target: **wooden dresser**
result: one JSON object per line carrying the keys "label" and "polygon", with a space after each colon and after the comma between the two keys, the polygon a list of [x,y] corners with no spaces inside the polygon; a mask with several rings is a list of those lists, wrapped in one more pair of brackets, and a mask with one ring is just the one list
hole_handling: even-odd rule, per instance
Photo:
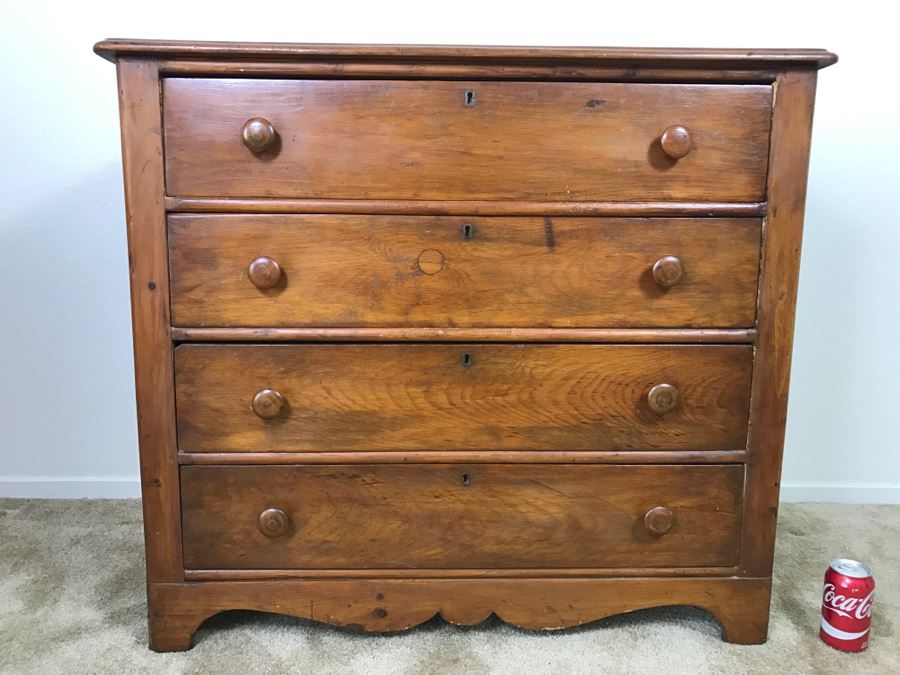
{"label": "wooden dresser", "polygon": [[150,645],[163,651],[187,649],[200,622],[222,610],[243,609],[284,613],[365,631],[401,631],[439,614],[455,624],[476,624],[493,614],[525,628],[562,628],[653,605],[687,604],[711,611],[731,642],[759,643],[766,635],[816,70],[837,60],[826,51],[452,47],[197,43],[109,40],[94,48],[118,66],[149,597]]}

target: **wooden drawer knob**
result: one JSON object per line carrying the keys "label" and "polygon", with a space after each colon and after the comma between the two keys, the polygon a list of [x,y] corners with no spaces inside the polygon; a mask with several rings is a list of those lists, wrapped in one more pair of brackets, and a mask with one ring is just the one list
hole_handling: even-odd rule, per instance
{"label": "wooden drawer knob", "polygon": [[260,532],[265,536],[271,538],[281,537],[287,533],[290,527],[290,519],[284,511],[274,508],[270,508],[265,510],[259,515],[257,524]]}
{"label": "wooden drawer knob", "polygon": [[652,268],[653,279],[660,287],[668,289],[673,287],[682,281],[683,274],[683,268],[680,259],[674,256],[668,255],[662,257],[655,262]]}
{"label": "wooden drawer knob", "polygon": [[276,390],[269,388],[265,388],[255,394],[252,401],[252,408],[255,414],[259,417],[267,420],[276,418],[280,415],[286,404],[285,398]]}
{"label": "wooden drawer knob", "polygon": [[651,533],[657,535],[663,535],[670,531],[673,524],[673,514],[668,508],[661,506],[656,506],[647,511],[644,517],[644,524],[646,529]]}
{"label": "wooden drawer knob", "polygon": [[650,408],[657,414],[667,413],[677,406],[679,397],[677,389],[672,385],[664,383],[653,386],[646,397]]}
{"label": "wooden drawer knob", "polygon": [[689,131],[684,127],[680,125],[672,125],[665,129],[660,138],[660,142],[663,150],[668,157],[676,160],[684,157],[692,150],[692,142]]}
{"label": "wooden drawer knob", "polygon": [[249,279],[257,288],[264,289],[268,289],[273,287],[278,284],[282,276],[282,271],[278,262],[269,257],[263,256],[254,259],[248,264],[247,273]]}
{"label": "wooden drawer knob", "polygon": [[271,148],[275,141],[277,134],[272,124],[264,118],[259,117],[255,117],[246,121],[242,128],[241,133],[242,140],[246,147],[254,153],[262,153]]}

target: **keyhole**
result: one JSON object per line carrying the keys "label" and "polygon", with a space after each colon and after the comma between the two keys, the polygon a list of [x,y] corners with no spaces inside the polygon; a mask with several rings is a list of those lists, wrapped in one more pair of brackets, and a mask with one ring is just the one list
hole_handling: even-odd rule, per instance
{"label": "keyhole", "polygon": [[463,473],[461,476],[461,481],[463,486],[467,487],[470,486],[470,477],[468,473]]}
{"label": "keyhole", "polygon": [[468,240],[472,239],[474,232],[474,226],[469,223],[464,223],[461,228],[461,232],[464,239]]}
{"label": "keyhole", "polygon": [[472,358],[470,353],[468,352],[464,352],[461,359],[463,367],[468,367],[470,366],[472,362]]}
{"label": "keyhole", "polygon": [[467,107],[474,107],[476,100],[476,95],[474,90],[466,90],[465,94],[464,105]]}

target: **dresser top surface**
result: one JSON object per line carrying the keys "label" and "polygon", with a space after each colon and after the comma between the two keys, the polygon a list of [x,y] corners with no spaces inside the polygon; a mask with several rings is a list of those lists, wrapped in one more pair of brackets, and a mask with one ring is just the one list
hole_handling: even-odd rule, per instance
{"label": "dresser top surface", "polygon": [[94,52],[113,62],[120,56],[137,56],[167,58],[278,59],[316,60],[321,59],[411,61],[551,63],[585,63],[650,67],[656,66],[677,67],[703,66],[709,68],[739,67],[743,68],[788,67],[824,68],[836,62],[838,56],[823,49],[769,49],[577,47],[393,45],[230,42],[121,39],[109,39],[96,43]]}

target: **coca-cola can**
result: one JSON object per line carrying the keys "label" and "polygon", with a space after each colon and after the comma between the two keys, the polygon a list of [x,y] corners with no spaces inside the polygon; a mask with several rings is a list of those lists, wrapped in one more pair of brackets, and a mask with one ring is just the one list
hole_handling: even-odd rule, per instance
{"label": "coca-cola can", "polygon": [[820,637],[827,644],[839,650],[847,652],[859,652],[865,650],[868,644],[871,621],[871,613],[875,584],[871,571],[867,566],[857,561],[846,559],[837,559],[831,563],[825,574],[820,626]]}

